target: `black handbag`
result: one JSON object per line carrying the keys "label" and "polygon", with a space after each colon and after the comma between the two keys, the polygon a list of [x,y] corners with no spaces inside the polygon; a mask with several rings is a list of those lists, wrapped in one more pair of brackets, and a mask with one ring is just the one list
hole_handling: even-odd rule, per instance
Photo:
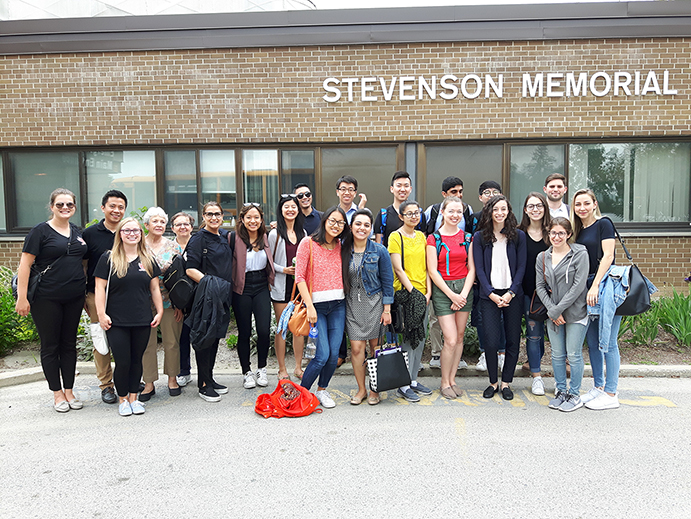
{"label": "black handbag", "polygon": [[403,352],[397,343],[397,335],[389,324],[386,328],[381,325],[380,330],[379,346],[381,343],[383,332],[388,329],[389,335],[393,340],[393,344],[388,344],[384,341],[384,347],[379,348],[375,353],[375,356],[366,360],[368,372],[370,379],[370,389],[374,392],[380,392],[395,389],[409,385],[411,382],[410,374],[408,368],[408,356],[407,352]]}
{"label": "black handbag", "polygon": [[[536,291],[534,291],[530,301],[530,305],[528,311],[528,318],[532,320],[543,322],[548,319],[548,312],[546,307],[543,303],[538,296]],[[543,279],[545,279],[545,283],[546,285],[545,266],[545,254],[543,254]],[[547,286],[547,290],[551,295],[551,290]]]}
{"label": "black handbag", "polygon": [[[61,259],[69,254],[70,247],[72,236],[72,232],[70,229],[70,235],[68,239],[66,251],[59,257],[41,271],[36,271],[33,264],[31,267],[27,289],[27,299],[30,304],[33,304],[38,286],[39,286],[43,276],[57,264]],[[14,274],[11,280],[11,285],[12,295],[16,301],[18,298],[18,274]]]}
{"label": "black handbag", "polygon": [[186,263],[182,255],[176,254],[171,263],[164,276],[163,283],[169,293],[169,298],[173,306],[181,310],[187,315],[191,309],[197,285],[186,274]]}

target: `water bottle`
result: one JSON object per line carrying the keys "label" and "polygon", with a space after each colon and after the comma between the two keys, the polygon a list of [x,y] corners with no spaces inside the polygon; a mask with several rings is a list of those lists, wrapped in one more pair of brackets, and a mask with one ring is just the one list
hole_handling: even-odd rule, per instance
{"label": "water bottle", "polygon": [[318,338],[318,330],[316,325],[310,325],[310,329],[309,333],[308,338],[305,344],[303,358],[308,359],[312,359],[315,357]]}

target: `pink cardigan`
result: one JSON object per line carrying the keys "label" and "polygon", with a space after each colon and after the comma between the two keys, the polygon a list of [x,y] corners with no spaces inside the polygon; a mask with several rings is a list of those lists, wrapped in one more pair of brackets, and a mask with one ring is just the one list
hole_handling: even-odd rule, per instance
{"label": "pink cardigan", "polygon": [[[296,257],[296,283],[305,282],[311,290],[311,294],[313,303],[345,299],[342,277],[341,246],[338,240],[333,250],[329,251],[320,246],[309,237],[305,237],[299,244]],[[310,241],[311,243],[313,265],[310,265]]]}

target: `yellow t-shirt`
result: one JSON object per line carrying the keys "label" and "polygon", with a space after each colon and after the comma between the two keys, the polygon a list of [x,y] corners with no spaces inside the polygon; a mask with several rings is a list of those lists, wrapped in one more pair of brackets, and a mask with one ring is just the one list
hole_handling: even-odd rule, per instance
{"label": "yellow t-shirt", "polygon": [[[401,237],[403,240],[403,255],[402,255],[404,270],[414,288],[425,294],[427,290],[426,277],[427,273],[426,264],[426,236],[420,231],[415,231],[415,238],[409,238],[397,232],[393,232],[389,238],[388,245],[388,250],[390,254],[401,254]],[[402,285],[394,271],[394,288],[396,291],[402,289]]]}

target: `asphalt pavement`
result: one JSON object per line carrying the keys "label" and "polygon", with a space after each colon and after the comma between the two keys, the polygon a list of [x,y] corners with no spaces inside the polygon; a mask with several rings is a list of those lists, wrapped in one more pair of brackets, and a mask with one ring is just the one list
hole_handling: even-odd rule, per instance
{"label": "asphalt pavement", "polygon": [[[74,391],[85,403],[84,409],[60,415],[52,409],[52,397],[44,381],[0,388],[0,518],[19,518],[298,517],[420,517],[548,517],[552,518],[621,517],[691,517],[691,441],[691,380],[687,378],[623,378],[620,382],[620,409],[564,413],[546,408],[548,398],[531,395],[528,378],[514,380],[515,399],[508,403],[497,396],[486,401],[481,394],[488,382],[483,376],[459,379],[465,396],[453,402],[440,397],[438,391],[416,403],[408,403],[388,391],[378,406],[348,404],[356,386],[351,375],[335,375],[330,390],[338,406],[304,418],[265,419],[254,412],[254,400],[264,389],[244,390],[240,374],[219,374],[217,379],[231,388],[219,404],[201,401],[194,387],[188,386],[180,397],[169,397],[162,378],[143,416],[119,417],[116,406],[102,403],[96,377],[79,375]],[[436,389],[439,378],[423,376],[419,381]],[[583,390],[591,388],[593,379],[585,379]],[[553,389],[553,379],[545,379],[547,390]],[[269,390],[275,388],[276,378],[272,375]]]}

